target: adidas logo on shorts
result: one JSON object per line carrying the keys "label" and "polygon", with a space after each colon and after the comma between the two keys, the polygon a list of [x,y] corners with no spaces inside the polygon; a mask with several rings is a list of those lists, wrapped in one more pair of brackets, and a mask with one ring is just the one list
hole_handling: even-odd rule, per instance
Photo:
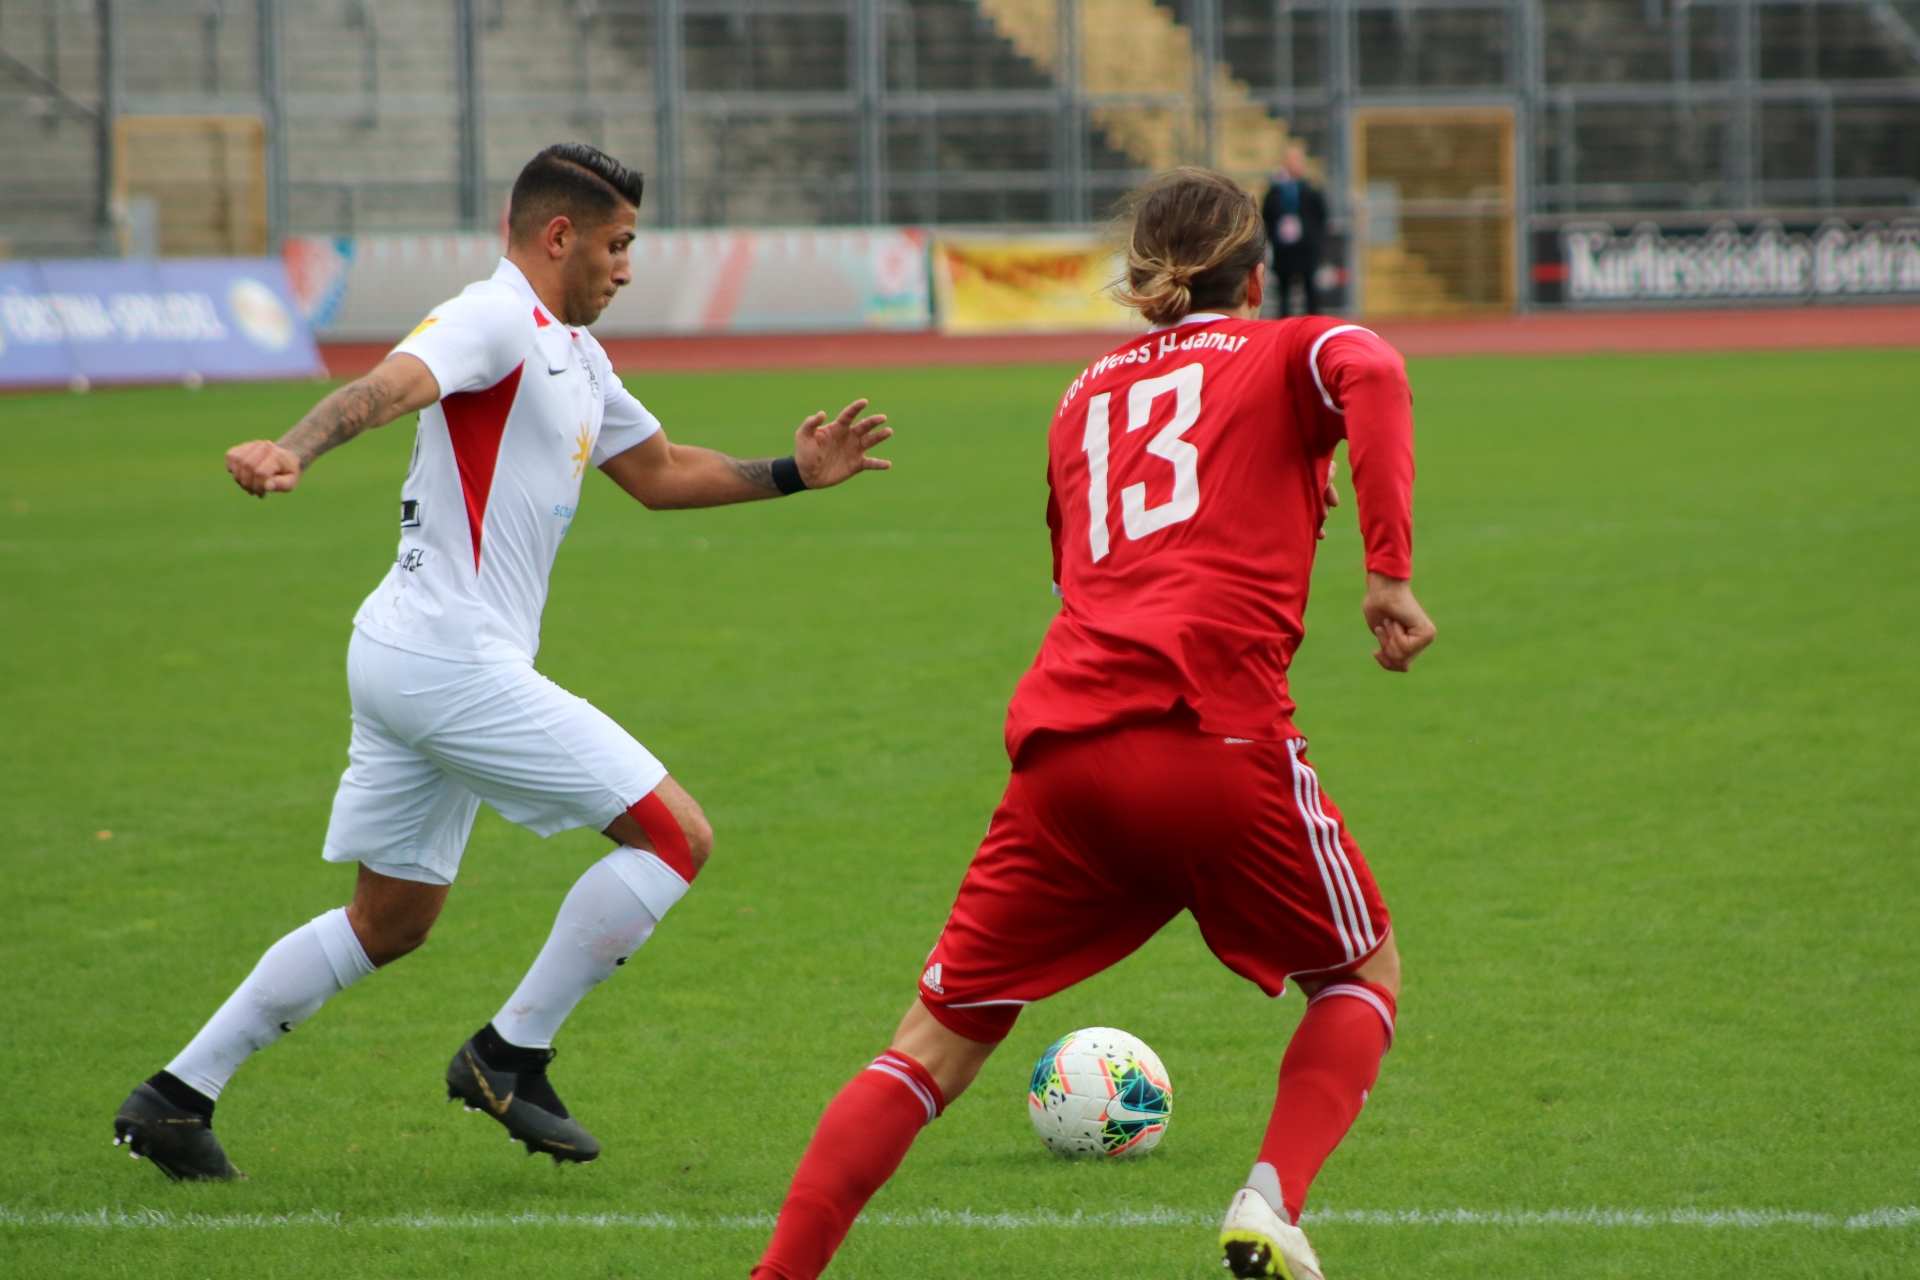
{"label": "adidas logo on shorts", "polygon": [[944,995],[944,989],[941,984],[942,974],[942,964],[936,962],[928,967],[921,979],[922,984],[928,989],[936,994]]}

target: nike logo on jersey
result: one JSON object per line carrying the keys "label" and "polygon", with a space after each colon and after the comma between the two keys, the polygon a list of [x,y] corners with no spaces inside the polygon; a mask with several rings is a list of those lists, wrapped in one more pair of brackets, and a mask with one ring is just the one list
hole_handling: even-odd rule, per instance
{"label": "nike logo on jersey", "polygon": [[546,371],[552,376],[563,374],[568,371],[566,367],[558,368],[550,368]]}

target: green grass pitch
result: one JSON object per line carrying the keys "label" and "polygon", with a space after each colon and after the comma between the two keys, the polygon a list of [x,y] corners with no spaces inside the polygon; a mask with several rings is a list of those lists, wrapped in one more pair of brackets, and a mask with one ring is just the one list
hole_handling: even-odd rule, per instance
{"label": "green grass pitch", "polygon": [[[109,1147],[111,1112],[133,1082],[162,1065],[278,935],[345,899],[351,875],[317,856],[348,733],[343,663],[351,611],[386,568],[411,430],[398,424],[324,460],[291,499],[246,500],[220,468],[227,444],[281,431],[318,393],[311,385],[0,398],[0,865],[5,874],[0,1274],[22,1277],[745,1277],[820,1108],[887,1039],[1004,779],[1003,705],[1053,609],[1042,515],[1044,424],[1066,368],[634,378],[676,437],[751,454],[778,453],[800,414],[865,393],[895,417],[897,469],[830,493],[709,513],[647,514],[596,477],[555,575],[541,667],[630,726],[705,803],[720,835],[711,868],[653,941],[564,1030],[553,1078],[608,1151],[594,1166],[556,1170],[442,1099],[444,1061],[492,1013],[537,949],[564,890],[605,844],[589,832],[541,841],[484,812],[441,926],[426,949],[360,985],[247,1067],[220,1104],[219,1131],[250,1182],[177,1188]],[[1370,1105],[1315,1187],[1313,1233],[1332,1278],[1783,1277],[1885,1280],[1920,1272],[1920,878],[1915,874],[1920,712],[1920,358],[1915,353],[1418,361],[1417,585],[1441,638],[1408,678],[1368,660],[1352,502],[1335,514],[1296,677],[1301,723],[1391,902],[1408,971],[1399,1036]],[[974,1090],[928,1131],[829,1273],[842,1278],[1217,1275],[1210,1225],[1251,1161],[1299,997],[1269,1003],[1212,961],[1185,917],[1116,970],[1031,1010]],[[1108,1168],[1056,1161],[1029,1133],[1022,1096],[1033,1057],[1056,1035],[1089,1023],[1125,1026],[1161,1052],[1177,1089],[1172,1129],[1149,1158]]]}

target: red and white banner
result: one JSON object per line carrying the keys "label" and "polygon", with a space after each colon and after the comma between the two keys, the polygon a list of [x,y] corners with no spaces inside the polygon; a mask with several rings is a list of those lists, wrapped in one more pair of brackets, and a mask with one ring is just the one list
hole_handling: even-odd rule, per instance
{"label": "red and white banner", "polygon": [[[664,335],[926,329],[932,322],[926,233],[912,228],[829,228],[821,229],[643,232],[632,248],[634,279],[592,328],[601,338]],[[504,246],[497,234],[288,237],[283,252],[296,296],[318,338],[335,341],[396,341],[436,305],[492,273]]]}

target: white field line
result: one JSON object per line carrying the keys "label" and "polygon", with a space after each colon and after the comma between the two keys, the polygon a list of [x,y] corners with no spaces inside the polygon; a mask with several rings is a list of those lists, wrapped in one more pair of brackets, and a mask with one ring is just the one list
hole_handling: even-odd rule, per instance
{"label": "white field line", "polygon": [[[773,1215],[690,1217],[661,1214],[502,1214],[418,1213],[361,1218],[330,1212],[219,1215],[149,1209],[76,1212],[0,1209],[0,1227],[63,1227],[89,1229],[228,1230],[308,1228],[382,1228],[420,1231],[544,1227],[656,1230],[770,1230]],[[1773,1210],[1729,1209],[1618,1210],[1614,1209],[1502,1210],[1317,1210],[1304,1214],[1304,1225],[1523,1227],[1633,1229],[1680,1227],[1719,1229],[1805,1228],[1859,1230],[1920,1228],[1920,1206],[1877,1209],[1849,1215]],[[861,1223],[877,1226],[944,1227],[996,1230],[1213,1226],[1219,1219],[1218,1212],[1156,1208],[1148,1210],[1101,1213],[925,1211],[862,1214]]]}

